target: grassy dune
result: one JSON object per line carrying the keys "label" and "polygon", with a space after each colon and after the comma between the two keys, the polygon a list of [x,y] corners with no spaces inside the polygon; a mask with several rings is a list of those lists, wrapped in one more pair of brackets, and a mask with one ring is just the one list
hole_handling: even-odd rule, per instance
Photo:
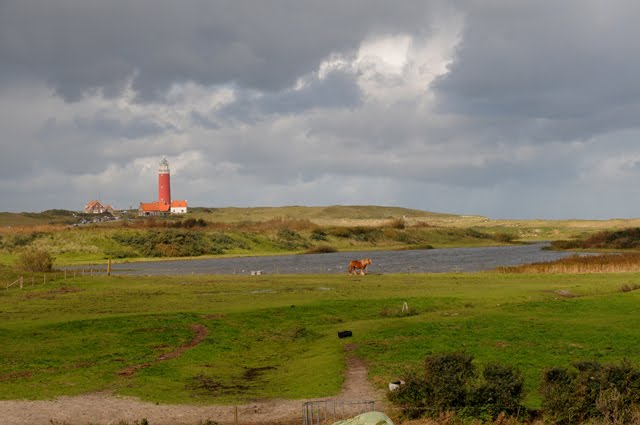
{"label": "grassy dune", "polygon": [[544,240],[585,240],[603,233],[640,225],[640,220],[581,221],[577,220],[550,221],[536,220],[492,220],[485,217],[445,214],[394,207],[368,206],[340,206],[318,207],[291,206],[287,207],[224,208],[193,208],[189,214],[140,219],[133,211],[125,213],[120,220],[70,226],[95,217],[59,210],[52,210],[39,213],[0,213],[0,264],[12,264],[24,248],[35,248],[48,251],[55,259],[55,266],[103,262],[108,259],[129,261],[194,257],[288,254],[339,251],[397,249],[414,249],[486,246]]}
{"label": "grassy dune", "polygon": [[[11,264],[22,250],[29,247],[45,250],[55,257],[57,265],[103,262],[107,259],[134,259],[286,254],[314,252],[393,249],[417,249],[468,246],[488,246],[509,243],[513,237],[504,233],[483,232],[473,229],[435,226],[422,222],[408,225],[409,217],[400,213],[409,213],[414,210],[379,207],[332,207],[321,210],[307,207],[276,208],[279,213],[295,214],[299,211],[303,218],[275,217],[272,209],[251,209],[251,220],[243,220],[244,212],[227,209],[223,212],[196,210],[188,215],[141,219],[137,218],[72,227],[68,226],[44,225],[0,228],[0,263]],[[311,215],[345,217],[325,219],[326,225],[307,218]],[[441,217],[437,214],[422,213],[424,217]],[[352,218],[377,216],[382,218]]]}
{"label": "grassy dune", "polygon": [[[85,277],[0,291],[0,399],[43,398],[105,390],[159,402],[184,403],[233,403],[259,398],[308,398],[334,395],[339,391],[345,362],[344,344],[357,344],[357,353],[369,363],[371,380],[381,387],[421,363],[426,354],[464,349],[481,364],[494,360],[521,368],[525,374],[528,405],[539,406],[538,386],[544,368],[569,365],[572,361],[593,359],[603,362],[627,359],[637,363],[640,329],[628,323],[637,308],[640,292],[631,290],[640,277],[637,273],[570,275],[555,275],[478,273],[474,274],[336,276],[179,277],[173,278]],[[175,359],[156,361],[194,339],[193,325],[202,325],[208,332],[204,340]],[[337,339],[338,330],[353,330],[351,339]],[[401,312],[405,301],[411,312]]]}

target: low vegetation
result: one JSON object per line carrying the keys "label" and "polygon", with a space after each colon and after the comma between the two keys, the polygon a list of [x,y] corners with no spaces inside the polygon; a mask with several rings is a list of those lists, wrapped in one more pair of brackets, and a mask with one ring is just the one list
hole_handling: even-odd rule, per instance
{"label": "low vegetation", "polygon": [[322,226],[305,219],[272,219],[260,222],[211,222],[193,217],[178,219],[173,217],[128,220],[72,227],[44,227],[0,228],[0,262],[11,263],[21,251],[27,248],[47,251],[56,258],[57,264],[69,264],[93,262],[101,262],[109,258],[119,259],[172,258],[184,257],[308,253],[381,249],[425,249],[458,246],[477,246],[498,245],[512,242],[512,240],[473,229],[444,228],[428,226],[400,226],[397,220],[386,220],[375,226]]}
{"label": "low vegetation", "polygon": [[[409,375],[407,371],[425,370],[425,355],[462,351],[473,358],[477,377],[470,381],[477,415],[495,415],[495,409],[479,408],[488,402],[476,391],[494,392],[491,382],[508,373],[495,364],[521,371],[523,388],[521,404],[528,409],[542,409],[544,402],[541,381],[545,369],[569,367],[577,361],[619,362],[623,360],[638,361],[637,345],[640,329],[628,324],[636,310],[640,291],[621,291],[622,286],[639,283],[640,274],[580,275],[559,275],[551,279],[543,275],[478,273],[474,274],[379,275],[359,276],[299,275],[143,277],[82,276],[32,281],[26,278],[23,290],[15,286],[0,291],[0,399],[47,398],[105,390],[161,403],[242,403],[252,399],[286,398],[293,399],[333,396],[341,390],[347,344],[357,347],[354,353],[366,361],[372,381],[380,387]],[[208,331],[200,343],[165,361],[155,361],[195,340],[195,328]],[[8,283],[16,277],[9,269],[0,267],[1,280]],[[341,330],[352,330],[352,338],[340,339],[335,335]]]}
{"label": "low vegetation", "polygon": [[520,370],[494,362],[488,363],[479,375],[471,355],[458,352],[436,354],[427,356],[424,362],[424,369],[415,371],[405,378],[397,390],[389,392],[389,399],[402,408],[403,415],[411,419],[426,416],[436,418],[449,411],[454,411],[461,416],[493,421],[501,414],[523,418],[527,417],[526,408],[522,405],[524,385],[524,379]]}
{"label": "low vegetation", "polygon": [[498,267],[494,270],[501,273],[538,273],[547,274],[552,273],[556,274],[563,273],[602,273],[625,272],[633,272],[640,271],[640,253],[624,253],[622,254],[613,254],[591,255],[574,255],[564,258],[547,262],[542,262],[513,266]]}
{"label": "low vegetation", "polygon": [[568,240],[558,240],[552,242],[552,247],[556,249],[576,249],[599,250],[605,249],[622,250],[636,249],[640,248],[640,227],[617,230],[609,230],[601,231],[587,237]]}
{"label": "low vegetation", "polygon": [[53,268],[53,258],[47,251],[33,248],[27,248],[21,252],[16,263],[18,270],[30,272],[51,272]]}
{"label": "low vegetation", "polygon": [[439,418],[452,413],[459,418],[472,418],[491,423],[499,418],[509,417],[522,422],[543,416],[545,422],[561,425],[576,425],[586,423],[617,424],[637,423],[640,418],[640,369],[626,360],[615,363],[602,363],[598,361],[576,361],[569,367],[552,367],[543,371],[541,388],[542,400],[542,409],[529,409],[522,404],[524,385],[523,373],[514,367],[492,362],[485,365],[482,374],[478,373],[472,356],[459,352],[428,355],[424,363],[424,369],[415,371],[404,379],[398,388],[388,393],[389,400],[401,408],[402,416],[411,419],[423,417]]}

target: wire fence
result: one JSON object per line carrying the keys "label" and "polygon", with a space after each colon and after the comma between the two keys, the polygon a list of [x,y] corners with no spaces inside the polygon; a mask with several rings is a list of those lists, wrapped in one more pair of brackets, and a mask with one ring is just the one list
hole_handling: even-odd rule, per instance
{"label": "wire fence", "polygon": [[84,267],[73,269],[58,270],[53,272],[41,273],[28,273],[12,277],[10,281],[6,281],[4,284],[6,290],[12,289],[23,289],[29,286],[43,285],[49,283],[63,281],[72,278],[90,276],[104,276],[109,275],[108,267],[92,266],[94,267]]}
{"label": "wire fence", "polygon": [[361,414],[375,410],[375,401],[371,400],[352,401],[338,400],[328,400],[326,401],[313,401],[304,403],[302,410],[302,425],[322,425],[331,424],[337,421],[350,418]]}

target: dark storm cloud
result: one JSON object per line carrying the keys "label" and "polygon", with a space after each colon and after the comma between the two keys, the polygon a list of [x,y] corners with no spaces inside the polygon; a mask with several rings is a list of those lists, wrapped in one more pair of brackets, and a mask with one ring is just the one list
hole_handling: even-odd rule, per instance
{"label": "dark storm cloud", "polygon": [[[320,108],[336,109],[347,108],[354,108],[361,104],[362,94],[353,73],[341,71],[333,71],[323,78],[314,77],[302,87],[298,89],[289,89],[274,93],[266,93],[257,97],[254,93],[240,91],[237,100],[221,109],[217,115],[224,119],[228,119],[252,122],[266,118],[271,114],[281,114],[286,115],[303,113],[311,109]],[[203,122],[202,117],[197,117],[196,121],[201,123],[210,128],[210,121]]]}
{"label": "dark storm cloud", "polygon": [[390,6],[384,0],[358,0],[311,2],[284,0],[262,2],[189,0],[180,2],[147,0],[132,1],[60,0],[43,2],[34,0],[6,0],[0,4],[0,78],[6,81],[18,75],[45,80],[68,101],[77,100],[84,94],[98,90],[108,96],[119,92],[130,82],[141,99],[157,99],[174,83],[193,81],[205,86],[234,82],[241,86],[267,91],[279,90],[290,85],[300,76],[315,70],[320,62],[333,52],[345,52],[355,50],[363,38],[376,31],[390,32],[423,29],[427,11],[420,3],[402,2]]}
{"label": "dark storm cloud", "polygon": [[101,137],[134,139],[158,135],[166,131],[166,128],[153,121],[142,119],[131,119],[123,120],[101,116],[95,116],[91,117],[78,117],[74,119],[73,124],[78,131],[83,132]]}
{"label": "dark storm cloud", "polygon": [[562,1],[515,2],[504,0],[474,2],[468,11],[463,38],[448,72],[433,85],[439,96],[440,110],[466,115],[523,117],[529,119],[573,120],[590,118],[604,113],[612,107],[637,105],[640,92],[636,79],[640,71],[640,45],[635,42],[638,34],[636,21],[640,11],[640,4],[636,2]]}

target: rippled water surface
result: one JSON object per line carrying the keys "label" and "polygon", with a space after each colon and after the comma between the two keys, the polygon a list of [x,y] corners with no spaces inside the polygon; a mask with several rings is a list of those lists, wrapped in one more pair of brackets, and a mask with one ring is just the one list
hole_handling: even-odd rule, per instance
{"label": "rippled water surface", "polygon": [[515,265],[559,259],[573,253],[542,250],[544,242],[530,245],[495,247],[459,248],[401,251],[337,252],[339,253],[254,257],[202,259],[118,264],[112,265],[112,273],[123,274],[167,275],[204,274],[250,274],[259,272],[263,274],[301,274],[344,273],[350,260],[368,257],[374,261],[368,268],[369,273],[469,272],[486,270],[501,266]]}

